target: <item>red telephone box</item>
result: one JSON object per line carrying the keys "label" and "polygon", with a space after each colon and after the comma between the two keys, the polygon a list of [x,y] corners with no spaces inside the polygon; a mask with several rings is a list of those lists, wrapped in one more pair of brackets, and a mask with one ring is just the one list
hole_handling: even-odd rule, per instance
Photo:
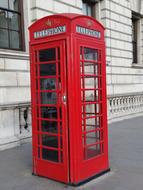
{"label": "red telephone box", "polygon": [[109,171],[108,158],[107,116],[106,99],[106,75],[105,52],[104,29],[102,25],[94,19],[90,17],[76,14],[58,14],[45,17],[37,21],[29,27],[30,33],[30,47],[31,69],[31,82],[32,104],[33,149],[33,173],[40,176],[43,176],[73,185],[77,185],[81,183],[105,172]]}

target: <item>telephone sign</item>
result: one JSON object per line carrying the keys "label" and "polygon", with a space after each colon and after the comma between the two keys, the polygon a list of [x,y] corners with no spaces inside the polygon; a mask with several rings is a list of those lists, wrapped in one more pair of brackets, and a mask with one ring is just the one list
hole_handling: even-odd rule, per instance
{"label": "telephone sign", "polygon": [[106,76],[105,51],[104,28],[99,22],[92,18],[87,16],[75,14],[58,14],[45,17],[32,24],[29,29],[30,35],[31,87],[32,106],[33,160],[33,174],[42,176],[69,184],[74,185],[79,185],[79,184],[109,171],[108,156],[107,116],[106,95]]}
{"label": "telephone sign", "polygon": [[79,26],[76,26],[76,32],[82,34],[87,35],[92,37],[99,38],[101,37],[101,33],[98,31],[93,30]]}
{"label": "telephone sign", "polygon": [[55,28],[46,29],[41,31],[34,32],[34,36],[35,40],[37,38],[48,36],[49,36],[62,33],[66,32],[66,26],[59,26]]}

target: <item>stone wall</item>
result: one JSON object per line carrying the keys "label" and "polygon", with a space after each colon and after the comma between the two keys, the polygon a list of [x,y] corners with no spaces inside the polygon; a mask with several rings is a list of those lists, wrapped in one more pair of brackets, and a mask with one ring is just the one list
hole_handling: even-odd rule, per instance
{"label": "stone wall", "polygon": [[25,121],[23,121],[22,111],[23,109],[27,109],[27,107],[30,107],[30,100],[31,102],[30,93],[30,79],[29,70],[30,64],[29,66],[28,39],[28,34],[27,29],[29,24],[28,15],[28,9],[29,7],[27,1],[23,1],[25,2],[23,7],[24,9],[24,20],[25,42],[25,51],[21,52],[12,50],[6,50],[0,49],[0,150],[3,149],[7,148],[20,144],[24,139],[29,137],[30,135],[31,137],[31,119],[30,112],[28,112],[28,121],[29,125],[28,128],[30,129],[24,129]]}
{"label": "stone wall", "polygon": [[[143,20],[141,20],[140,27],[141,33],[139,47],[140,54],[139,61],[136,65],[132,63],[133,58],[132,45],[132,23],[131,19],[132,15],[132,10],[141,14],[143,14],[143,0],[102,0],[96,6],[96,16],[98,20],[102,22],[106,29],[105,32],[106,44],[107,84],[109,120],[114,121],[128,117],[128,118],[142,114],[142,105],[143,83]],[[27,27],[38,19],[48,15],[65,12],[82,13],[82,0],[47,0],[49,1],[41,0],[24,0],[24,20],[25,42],[25,52],[20,52],[0,49],[0,122],[0,149],[20,144],[21,140],[30,137],[31,133],[30,124],[31,124],[30,113],[30,86],[29,63],[28,42],[29,40]],[[28,129],[25,129],[24,110],[28,110]]]}

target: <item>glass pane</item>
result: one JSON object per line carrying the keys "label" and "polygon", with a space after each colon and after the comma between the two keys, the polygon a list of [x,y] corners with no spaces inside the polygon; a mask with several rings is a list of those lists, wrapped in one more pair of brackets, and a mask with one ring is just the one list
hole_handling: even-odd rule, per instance
{"label": "glass pane", "polygon": [[41,117],[43,118],[56,119],[57,117],[57,108],[55,107],[41,107]]}
{"label": "glass pane", "polygon": [[56,64],[40,64],[40,76],[51,76],[56,75]]}
{"label": "glass pane", "polygon": [[63,153],[64,152],[60,151],[60,158],[59,162],[63,162]]}
{"label": "glass pane", "polygon": [[93,104],[89,104],[91,105],[84,106],[86,105],[82,106],[82,110],[83,118],[88,117],[95,116],[95,105]]}
{"label": "glass pane", "polygon": [[9,47],[8,36],[8,31],[3,29],[0,29],[0,47],[3,48],[8,48]]}
{"label": "glass pane", "polygon": [[86,3],[82,3],[82,11],[84,15],[88,15],[87,12],[87,4]]}
{"label": "glass pane", "polygon": [[8,13],[9,21],[9,29],[15,30],[19,30],[19,17],[17,13],[8,12],[10,13]]}
{"label": "glass pane", "polygon": [[42,148],[42,158],[46,160],[55,161],[53,162],[58,162],[58,151],[54,150],[50,150],[48,149]]}
{"label": "glass pane", "polygon": [[0,0],[0,7],[5,8],[9,9],[8,8],[8,0]]}
{"label": "glass pane", "polygon": [[42,120],[41,123],[41,127],[43,132],[57,133],[58,133],[58,123],[55,121],[48,121]]}
{"label": "glass pane", "polygon": [[52,136],[44,134],[42,136],[42,145],[45,146],[58,148],[58,137],[56,136]]}
{"label": "glass pane", "polygon": [[39,53],[39,60],[40,62],[51,61],[56,60],[56,49],[54,48],[50,48],[52,49],[40,50]]}
{"label": "glass pane", "polygon": [[9,0],[9,9],[16,11],[18,11],[18,2],[20,1],[16,0]]}
{"label": "glass pane", "polygon": [[40,147],[38,147],[38,158],[40,158]]}
{"label": "glass pane", "polygon": [[92,6],[88,5],[88,16],[92,16]]}
{"label": "glass pane", "polygon": [[81,99],[82,101],[91,102],[95,102],[95,91],[93,90],[87,90],[89,91],[86,90],[84,91],[82,91],[81,96],[82,96]]}
{"label": "glass pane", "polygon": [[83,137],[83,141],[85,138],[86,142],[86,145],[93,144],[94,144],[100,141],[101,139],[102,141],[103,134],[102,136],[102,131],[96,131],[94,132],[85,134]]}
{"label": "glass pane", "polygon": [[82,11],[84,15],[92,16],[92,6],[91,6],[87,3],[82,3]]}
{"label": "glass pane", "polygon": [[88,117],[95,116],[100,113],[101,107],[100,109],[100,104],[88,104],[90,105],[86,105],[82,106],[82,112],[84,115],[84,117]]}
{"label": "glass pane", "polygon": [[98,78],[84,78],[84,88],[98,88]]}
{"label": "glass pane", "polygon": [[40,79],[40,89],[43,90],[52,90],[56,89],[56,79],[54,78],[49,78],[45,79]]}
{"label": "glass pane", "polygon": [[1,9],[0,10],[0,28],[8,28],[8,15],[7,11],[5,11]]}
{"label": "glass pane", "polygon": [[102,110],[101,111],[101,107],[102,109],[101,104],[95,103],[97,104],[93,104],[85,105],[82,107],[82,111],[84,109],[85,114],[86,113],[85,117],[92,116],[92,115],[95,116],[98,114],[101,114]]}
{"label": "glass pane", "polygon": [[92,102],[96,102],[102,99],[100,90],[84,90],[86,91],[82,91],[81,96],[81,100],[83,101],[90,102],[94,101]]}
{"label": "glass pane", "polygon": [[96,91],[85,91],[85,101],[91,101],[89,102],[95,101],[95,99],[94,92]]}
{"label": "glass pane", "polygon": [[103,151],[103,144],[98,144],[93,146],[87,147],[85,147],[84,152],[84,159],[88,159],[96,156],[101,154]]}
{"label": "glass pane", "polygon": [[60,48],[58,46],[58,60],[60,60]]}
{"label": "glass pane", "polygon": [[21,48],[20,47],[20,37],[18,32],[13,31],[9,31],[10,39],[10,48],[17,49]]}
{"label": "glass pane", "polygon": [[94,64],[85,62],[84,65],[84,73],[82,74],[95,74],[94,68],[95,68]]}
{"label": "glass pane", "polygon": [[94,63],[84,62],[84,67],[83,71],[81,66],[81,74],[86,74],[84,75],[89,74],[100,75],[101,71],[100,73],[100,64],[94,64],[96,63],[92,64]]}
{"label": "glass pane", "polygon": [[102,127],[101,122],[101,117],[97,117],[93,118],[87,119],[85,121],[85,128],[83,124],[83,131],[87,131],[94,130],[98,128],[101,128]]}
{"label": "glass pane", "polygon": [[92,60],[97,61],[98,59],[98,51],[95,49],[88,48],[84,48],[84,59],[87,60]]}
{"label": "glass pane", "polygon": [[54,92],[44,92],[42,93],[41,94],[41,104],[56,104],[57,102],[57,94]]}

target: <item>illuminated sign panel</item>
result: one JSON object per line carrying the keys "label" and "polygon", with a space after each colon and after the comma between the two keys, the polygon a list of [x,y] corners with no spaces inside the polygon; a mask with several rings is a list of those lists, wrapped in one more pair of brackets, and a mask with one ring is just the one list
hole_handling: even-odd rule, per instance
{"label": "illuminated sign panel", "polygon": [[65,33],[66,31],[66,26],[64,25],[65,26],[60,26],[53,28],[43,30],[35,32],[34,33],[34,37],[35,39],[44,37],[48,36],[57,35],[55,34]]}
{"label": "illuminated sign panel", "polygon": [[97,38],[101,38],[101,32],[94,30],[86,28],[80,26],[76,26],[76,32],[81,34],[86,35]]}

